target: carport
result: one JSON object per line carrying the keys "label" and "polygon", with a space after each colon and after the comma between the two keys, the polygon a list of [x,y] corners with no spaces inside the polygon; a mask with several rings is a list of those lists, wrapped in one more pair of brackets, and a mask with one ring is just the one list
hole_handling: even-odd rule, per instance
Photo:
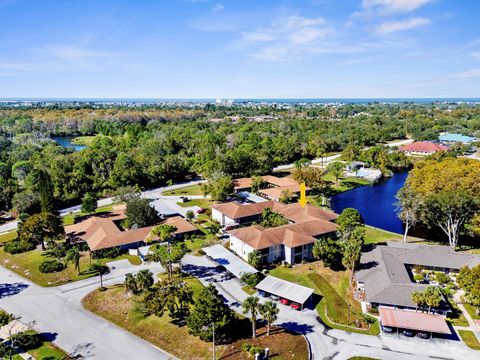
{"label": "carport", "polygon": [[241,259],[236,256],[228,250],[221,245],[217,244],[212,246],[203,248],[207,256],[217,263],[225,268],[225,269],[239,279],[243,274],[250,273],[257,273],[258,271],[250,265]]}
{"label": "carport", "polygon": [[300,304],[302,310],[303,310],[305,303],[310,300],[314,291],[313,289],[300,285],[290,282],[273,276],[267,275],[256,287],[257,289],[266,293],[275,295],[279,297],[290,301],[295,303]]}
{"label": "carport", "polygon": [[400,310],[391,308],[381,307],[379,309],[380,318],[382,326],[386,326],[398,329],[405,329],[429,333],[431,334],[435,333],[440,334],[451,334],[450,329],[446,322],[444,317],[440,315],[431,314],[405,310]]}

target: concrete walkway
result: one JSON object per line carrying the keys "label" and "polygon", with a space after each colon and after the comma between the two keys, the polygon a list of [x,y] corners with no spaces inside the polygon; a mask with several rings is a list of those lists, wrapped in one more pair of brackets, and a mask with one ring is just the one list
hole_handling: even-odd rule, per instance
{"label": "concrete walkway", "polygon": [[[154,360],[175,359],[172,355],[139,338],[125,330],[85,310],[82,306],[80,301],[86,294],[99,287],[98,278],[84,280],[54,288],[43,288],[0,266],[0,307],[8,312],[21,317],[22,322],[33,324],[33,328],[40,332],[47,333],[54,338],[54,343],[71,355],[80,355],[86,358],[102,359],[123,359],[127,360],[136,359]],[[124,273],[138,271],[143,268],[149,268],[156,273],[160,269],[158,265],[128,266],[124,263],[113,269],[111,274],[105,276],[105,284],[123,282]]]}

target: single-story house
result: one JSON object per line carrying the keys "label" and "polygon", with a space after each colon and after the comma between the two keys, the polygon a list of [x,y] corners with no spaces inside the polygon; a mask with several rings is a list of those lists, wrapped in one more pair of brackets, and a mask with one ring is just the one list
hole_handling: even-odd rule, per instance
{"label": "single-story house", "polygon": [[439,141],[443,143],[450,143],[448,144],[460,142],[464,144],[468,144],[476,140],[477,139],[473,137],[460,134],[452,133],[447,133],[439,136]]}
{"label": "single-story house", "polygon": [[303,208],[298,204],[283,205],[277,202],[272,202],[272,210],[279,213],[290,221],[291,223],[276,227],[266,228],[259,225],[240,228],[228,231],[230,238],[230,249],[244,260],[248,261],[248,257],[251,252],[257,251],[262,255],[264,263],[284,261],[291,264],[297,263],[307,260],[311,260],[313,256],[312,251],[313,245],[316,240],[328,236],[335,236],[337,225],[331,221],[336,219],[337,215],[329,211],[307,205]]}
{"label": "single-story house", "polygon": [[[90,250],[93,251],[117,247],[124,249],[135,248],[145,245],[146,242],[151,240],[151,231],[154,226],[140,228],[127,230],[123,230],[116,224],[126,218],[124,210],[115,210],[108,213],[91,216],[85,220],[76,224],[65,226],[65,232],[67,236],[76,241],[82,241],[86,242]],[[175,226],[178,229],[174,232],[175,237],[182,237],[186,235],[193,234],[199,230],[185,219],[179,216],[167,218],[164,222]]]}
{"label": "single-story house", "polygon": [[430,155],[437,152],[449,150],[447,146],[428,141],[418,141],[413,143],[402,146],[399,150],[407,154],[414,155],[420,155],[424,156],[426,155]]}
{"label": "single-story house", "polygon": [[[447,273],[457,273],[462,266],[474,266],[480,263],[480,255],[459,253],[447,246],[441,246],[423,245],[394,242],[389,242],[387,246],[377,246],[371,250],[363,253],[355,275],[357,290],[362,294],[364,307],[389,307],[397,309],[416,310],[417,306],[412,301],[411,297],[413,292],[422,292],[430,285],[416,282],[413,279],[412,268],[418,265],[427,270],[440,271]],[[434,313],[445,315],[451,310],[444,298],[439,306],[434,309]]]}

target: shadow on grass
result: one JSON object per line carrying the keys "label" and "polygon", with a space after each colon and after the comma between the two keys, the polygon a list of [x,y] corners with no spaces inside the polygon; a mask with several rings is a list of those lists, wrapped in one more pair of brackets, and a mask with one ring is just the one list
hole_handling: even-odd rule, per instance
{"label": "shadow on grass", "polygon": [[19,283],[5,284],[0,284],[0,299],[3,298],[13,296],[18,294],[30,286],[26,284],[18,282]]}

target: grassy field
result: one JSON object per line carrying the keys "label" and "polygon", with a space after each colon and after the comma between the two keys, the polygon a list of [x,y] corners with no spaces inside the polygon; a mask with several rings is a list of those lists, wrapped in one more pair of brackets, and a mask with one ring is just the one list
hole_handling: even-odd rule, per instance
{"label": "grassy field", "polygon": [[96,136],[77,136],[71,140],[71,143],[77,145],[91,146],[93,141],[94,140]]}
{"label": "grassy field", "polygon": [[469,304],[465,303],[464,306],[468,313],[472,318],[472,319],[476,320],[480,320],[480,316],[476,311],[475,307]]}
{"label": "grassy field", "polygon": [[191,185],[174,189],[172,190],[167,190],[162,192],[162,195],[169,196],[178,196],[199,195],[203,195],[200,184],[194,184],[196,185]]}
{"label": "grassy field", "polygon": [[[69,214],[63,217],[63,225],[70,225],[74,224],[74,218],[82,216],[87,215],[80,212],[75,213]],[[113,206],[111,205],[107,205],[105,206],[99,207],[96,209],[96,213],[107,212],[112,210]]]}
{"label": "grassy field", "polygon": [[68,355],[62,350],[58,348],[49,342],[44,342],[42,346],[36,349],[30,350],[28,352],[33,358],[38,359],[58,360],[62,360],[69,359]]}
{"label": "grassy field", "polygon": [[209,199],[192,199],[186,202],[178,202],[177,204],[182,207],[188,207],[197,206],[203,208],[207,208],[212,205],[216,203],[216,202]]}
{"label": "grassy field", "polygon": [[379,326],[377,320],[367,329],[356,328],[356,323],[359,322],[366,326],[359,302],[355,300],[349,283],[350,272],[346,271],[334,271],[325,267],[319,261],[313,263],[298,265],[292,268],[282,267],[278,267],[270,271],[269,274],[274,276],[306,286],[314,289],[314,293],[321,296],[321,301],[317,304],[316,309],[322,319],[328,326],[342,330],[374,335],[379,334]]}
{"label": "grassy field", "polygon": [[0,235],[0,244],[2,244],[10,241],[15,239],[17,236],[17,232],[15,231],[10,231],[12,232],[8,232],[2,233]]}
{"label": "grassy field", "polygon": [[480,343],[473,332],[472,331],[462,330],[458,330],[458,332],[464,343],[469,347],[475,350],[480,350]]}
{"label": "grassy field", "polygon": [[[56,286],[70,282],[92,277],[98,275],[95,273],[87,273],[86,271],[90,264],[90,259],[87,254],[83,254],[80,261],[80,275],[76,271],[73,264],[69,263],[65,269],[59,272],[46,274],[41,273],[38,268],[42,262],[50,258],[43,252],[39,250],[34,250],[19,254],[11,255],[0,248],[0,264],[20,275],[42,286]],[[129,260],[133,265],[139,265],[141,262],[140,257],[124,254],[115,259],[99,259],[98,261],[103,264],[111,261],[125,259]],[[93,263],[98,260],[92,260]]]}
{"label": "grassy field", "polygon": [[366,226],[365,243],[368,244],[377,243],[381,243],[393,240],[398,241],[402,241],[403,239],[403,235],[394,233],[370,226]]}

